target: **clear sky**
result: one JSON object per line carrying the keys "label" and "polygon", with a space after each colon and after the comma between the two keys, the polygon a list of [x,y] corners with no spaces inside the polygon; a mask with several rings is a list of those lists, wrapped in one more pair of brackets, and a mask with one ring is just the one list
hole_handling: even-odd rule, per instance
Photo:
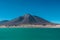
{"label": "clear sky", "polygon": [[0,20],[6,20],[4,19],[9,20],[10,20],[17,17],[21,16],[27,13],[29,13],[33,15],[36,15],[43,18],[52,22],[59,23],[60,23],[60,0],[0,0]]}

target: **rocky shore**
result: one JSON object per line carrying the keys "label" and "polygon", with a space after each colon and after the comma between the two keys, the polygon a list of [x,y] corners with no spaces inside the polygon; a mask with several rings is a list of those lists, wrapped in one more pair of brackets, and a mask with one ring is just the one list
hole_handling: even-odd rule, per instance
{"label": "rocky shore", "polygon": [[60,25],[25,25],[13,26],[7,26],[4,25],[0,26],[0,28],[60,28]]}

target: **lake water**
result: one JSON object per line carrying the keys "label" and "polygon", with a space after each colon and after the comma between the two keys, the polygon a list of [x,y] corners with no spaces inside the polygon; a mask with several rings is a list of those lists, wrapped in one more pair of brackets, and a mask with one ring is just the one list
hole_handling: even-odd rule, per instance
{"label": "lake water", "polygon": [[0,28],[0,40],[60,40],[60,28]]}

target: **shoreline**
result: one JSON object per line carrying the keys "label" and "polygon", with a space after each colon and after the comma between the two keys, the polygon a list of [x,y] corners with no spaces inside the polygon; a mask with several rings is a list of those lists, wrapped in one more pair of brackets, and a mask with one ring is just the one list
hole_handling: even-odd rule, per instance
{"label": "shoreline", "polygon": [[9,26],[1,25],[0,28],[60,28],[60,25],[26,25],[14,26]]}

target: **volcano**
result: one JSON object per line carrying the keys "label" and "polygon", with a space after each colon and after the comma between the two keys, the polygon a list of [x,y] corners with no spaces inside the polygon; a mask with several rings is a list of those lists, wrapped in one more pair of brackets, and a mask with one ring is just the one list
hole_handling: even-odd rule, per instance
{"label": "volcano", "polygon": [[14,19],[13,19],[10,21],[4,24],[5,25],[11,26],[16,25],[16,26],[21,25],[29,24],[34,25],[43,25],[54,24],[40,17],[29,14],[24,14],[26,15],[18,17]]}

